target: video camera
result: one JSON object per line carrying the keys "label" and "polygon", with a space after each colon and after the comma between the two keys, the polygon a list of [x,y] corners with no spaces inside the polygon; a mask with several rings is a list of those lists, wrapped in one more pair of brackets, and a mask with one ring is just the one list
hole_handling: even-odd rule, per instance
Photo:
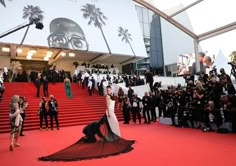
{"label": "video camera", "polygon": [[217,75],[217,70],[216,66],[213,66],[212,70],[209,71],[210,74],[212,74],[212,73],[216,75]]}
{"label": "video camera", "polygon": [[228,62],[228,64],[234,67],[236,67],[236,66],[235,62]]}
{"label": "video camera", "polygon": [[192,80],[193,82],[194,80],[194,75],[184,75],[183,78],[184,78],[186,83],[187,83]]}
{"label": "video camera", "polygon": [[230,75],[233,75],[235,78],[236,80],[236,63],[234,62],[228,62],[229,66],[230,64],[232,68],[231,67],[231,71]]}
{"label": "video camera", "polygon": [[162,83],[160,80],[159,82],[155,82],[154,84],[154,88],[160,88]]}

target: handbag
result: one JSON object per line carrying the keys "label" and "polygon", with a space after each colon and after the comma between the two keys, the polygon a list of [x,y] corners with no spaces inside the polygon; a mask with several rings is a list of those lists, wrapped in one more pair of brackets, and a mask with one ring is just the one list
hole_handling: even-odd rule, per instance
{"label": "handbag", "polygon": [[39,116],[42,110],[41,107],[38,111],[38,114]]}

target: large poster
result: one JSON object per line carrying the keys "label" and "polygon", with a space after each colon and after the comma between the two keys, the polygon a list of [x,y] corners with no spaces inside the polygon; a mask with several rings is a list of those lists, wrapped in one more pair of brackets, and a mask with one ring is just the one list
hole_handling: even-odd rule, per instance
{"label": "large poster", "polygon": [[[0,3],[0,10],[1,20],[0,33],[3,34],[9,30],[20,27],[30,22],[34,24],[21,29],[4,37],[0,38],[0,42],[34,45],[39,46],[55,47],[98,52],[143,57],[147,56],[135,8],[135,6],[132,0],[121,0],[117,1],[105,0],[29,0],[10,0],[12,1],[2,0]],[[43,23],[43,28],[36,23]]]}
{"label": "large poster", "polygon": [[191,53],[187,54],[180,54],[178,57],[177,63],[178,71],[178,75],[184,75],[188,74],[187,75],[192,73],[192,66],[195,61],[195,55],[194,53]]}
{"label": "large poster", "polygon": [[[193,63],[195,63],[195,55],[194,53],[190,53],[188,54],[180,54],[178,57],[177,63],[178,71],[177,70],[178,75],[188,75],[193,73],[193,69],[195,71],[197,70],[192,67],[196,68],[196,63],[194,66]],[[207,53],[206,55],[204,52],[204,56],[197,55],[199,56],[200,66],[200,70],[201,72],[204,71],[208,74],[214,72],[215,72],[215,55],[211,53]],[[196,74],[200,72],[195,73],[194,71],[194,74]]]}

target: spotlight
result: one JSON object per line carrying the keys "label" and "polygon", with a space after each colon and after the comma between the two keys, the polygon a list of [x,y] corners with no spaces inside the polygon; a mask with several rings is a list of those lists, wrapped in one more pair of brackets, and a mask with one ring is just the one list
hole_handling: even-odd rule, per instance
{"label": "spotlight", "polygon": [[63,57],[67,55],[66,54],[65,52],[61,52],[61,56]]}

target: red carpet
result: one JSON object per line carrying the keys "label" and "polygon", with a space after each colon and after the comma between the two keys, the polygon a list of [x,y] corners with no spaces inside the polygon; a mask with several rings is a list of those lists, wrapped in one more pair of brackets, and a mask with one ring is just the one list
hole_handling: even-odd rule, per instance
{"label": "red carpet", "polygon": [[36,160],[39,157],[53,153],[72,144],[79,139],[82,135],[81,131],[84,125],[69,127],[65,127],[58,131],[57,130],[51,131],[39,131],[37,130],[25,132],[26,136],[24,137],[20,137],[19,141],[21,147],[16,148],[11,153],[9,150],[9,134],[0,134],[0,147],[1,165],[6,166],[17,166],[15,165],[24,166],[28,165],[39,166],[68,166],[66,165],[75,166],[93,166],[100,165],[104,166],[119,165],[127,166],[126,165],[167,166],[172,166],[176,165],[181,166],[235,166],[236,164],[235,156],[236,152],[236,134],[219,134],[214,132],[210,133],[205,133],[199,130],[193,129],[189,129],[177,128],[156,123],[150,125],[144,124],[140,125],[136,124],[125,125],[120,123],[122,137],[136,140],[136,142],[133,146],[134,150],[128,153],[101,159],[97,159],[71,162],[45,162]]}
{"label": "red carpet", "polygon": [[[57,83],[55,84],[49,84],[49,94],[53,94],[58,101],[59,107],[58,106],[59,114],[59,122],[61,127],[69,126],[86,124],[91,121],[96,120],[100,117],[105,113],[105,96],[99,96],[96,90],[93,96],[89,96],[87,88],[83,89],[76,83],[71,84],[73,96],[72,100],[68,97],[66,95],[63,83]],[[16,94],[18,95],[25,96],[29,104],[26,114],[25,126],[25,130],[39,129],[39,117],[37,113],[39,108],[39,103],[43,95],[43,91],[41,86],[41,93],[40,98],[36,98],[36,89],[33,83],[5,83],[6,89],[3,99],[0,103],[0,133],[5,133],[10,131],[9,122],[9,105],[11,97]],[[119,120],[123,119],[122,118],[122,111],[115,112]]]}

